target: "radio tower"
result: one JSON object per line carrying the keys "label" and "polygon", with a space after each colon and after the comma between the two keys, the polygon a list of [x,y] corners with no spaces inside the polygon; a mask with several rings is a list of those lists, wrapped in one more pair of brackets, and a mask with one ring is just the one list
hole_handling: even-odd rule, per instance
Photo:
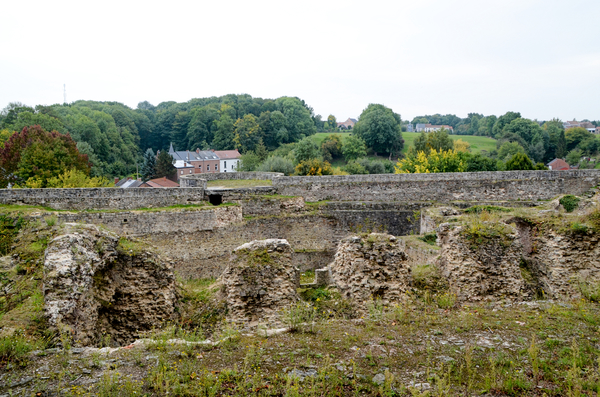
{"label": "radio tower", "polygon": [[66,95],[66,84],[63,84],[64,92],[64,104],[68,103],[67,102]]}

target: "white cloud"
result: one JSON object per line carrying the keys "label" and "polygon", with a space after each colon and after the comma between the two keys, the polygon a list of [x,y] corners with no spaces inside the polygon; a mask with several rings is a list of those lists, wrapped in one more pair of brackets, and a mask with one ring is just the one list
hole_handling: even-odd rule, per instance
{"label": "white cloud", "polygon": [[499,1],[459,0],[451,2],[439,0],[403,1],[307,1],[152,2],[126,1],[94,3],[75,1],[45,1],[13,2],[2,6],[2,15],[8,15],[0,26],[0,107],[15,99],[32,105],[62,102],[62,85],[66,82],[68,99],[117,100],[134,107],[144,99],[156,104],[168,100],[185,101],[195,97],[241,93],[264,97],[299,96],[325,117],[330,113],[341,119],[358,116],[369,102],[384,103],[408,119],[423,113],[455,113],[463,117],[469,112],[501,114],[509,110],[520,111],[528,117],[546,119],[551,117],[600,119],[596,98],[600,88],[600,34],[594,22],[600,15],[600,3],[594,0],[505,0]]}

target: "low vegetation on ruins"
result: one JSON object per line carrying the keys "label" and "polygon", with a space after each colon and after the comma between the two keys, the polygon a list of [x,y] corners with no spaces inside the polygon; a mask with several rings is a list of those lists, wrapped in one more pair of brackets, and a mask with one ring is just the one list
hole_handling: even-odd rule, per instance
{"label": "low vegetation on ruins", "polygon": [[[357,182],[352,175],[305,180],[274,176],[264,184],[241,179],[231,187],[190,188],[188,196],[177,196],[172,189],[139,195],[99,196],[80,201],[77,188],[61,196],[30,196],[26,206],[24,193],[1,196],[0,235],[0,392],[7,395],[126,396],[302,396],[474,396],[591,396],[600,393],[600,225],[599,178],[594,171],[567,171],[557,180],[551,171],[531,171],[487,177],[405,176]],[[367,192],[388,192],[371,201],[359,199]],[[465,185],[472,200],[461,197]],[[555,194],[566,187],[571,194]]]}

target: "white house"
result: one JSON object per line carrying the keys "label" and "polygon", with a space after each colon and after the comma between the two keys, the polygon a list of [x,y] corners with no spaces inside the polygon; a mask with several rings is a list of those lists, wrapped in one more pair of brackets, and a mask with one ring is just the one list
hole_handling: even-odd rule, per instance
{"label": "white house", "polygon": [[226,150],[222,151],[213,151],[219,157],[220,163],[220,172],[236,172],[240,161],[241,156],[238,150]]}

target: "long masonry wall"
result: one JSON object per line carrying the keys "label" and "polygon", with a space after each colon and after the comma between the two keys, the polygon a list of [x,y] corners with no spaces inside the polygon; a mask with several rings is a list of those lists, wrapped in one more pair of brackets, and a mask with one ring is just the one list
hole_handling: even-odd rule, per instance
{"label": "long masonry wall", "polygon": [[[571,170],[567,171],[523,171],[425,174],[392,174],[304,177],[271,176],[275,173],[254,173],[255,178],[265,178],[270,175],[273,182],[273,187],[240,189],[206,190],[202,187],[164,188],[128,188],[26,189],[0,189],[0,204],[43,205],[54,209],[75,210],[100,209],[115,209],[126,210],[150,207],[161,207],[202,202],[212,195],[221,195],[225,199],[239,200],[245,197],[263,194],[277,194],[285,196],[301,196],[306,201],[362,201],[397,202],[436,201],[440,202],[461,201],[488,201],[547,200],[562,194],[580,194],[600,184],[600,170]],[[190,179],[204,183],[202,179]]]}
{"label": "long masonry wall", "polygon": [[70,188],[68,189],[0,189],[0,204],[33,205],[40,205],[60,210],[90,210],[113,209],[126,210],[144,208],[163,207],[181,204],[196,204],[204,201],[204,188],[130,188],[126,189],[118,188]]}
{"label": "long masonry wall", "polygon": [[567,171],[518,171],[420,174],[395,174],[301,177],[278,177],[273,179],[273,185],[277,190],[278,194],[292,196],[302,196],[307,201],[337,200],[342,201],[401,201],[405,202],[422,201],[434,201],[445,202],[461,200],[470,201],[503,200],[549,200],[561,194],[580,194],[600,184],[600,170],[571,170]]}
{"label": "long masonry wall", "polygon": [[76,223],[86,223],[102,225],[112,231],[125,236],[143,236],[155,233],[193,233],[201,231],[208,231],[234,223],[242,221],[242,206],[227,206],[225,207],[216,207],[198,210],[166,211],[157,211],[147,212],[139,211],[105,212],[55,213],[59,222]]}

